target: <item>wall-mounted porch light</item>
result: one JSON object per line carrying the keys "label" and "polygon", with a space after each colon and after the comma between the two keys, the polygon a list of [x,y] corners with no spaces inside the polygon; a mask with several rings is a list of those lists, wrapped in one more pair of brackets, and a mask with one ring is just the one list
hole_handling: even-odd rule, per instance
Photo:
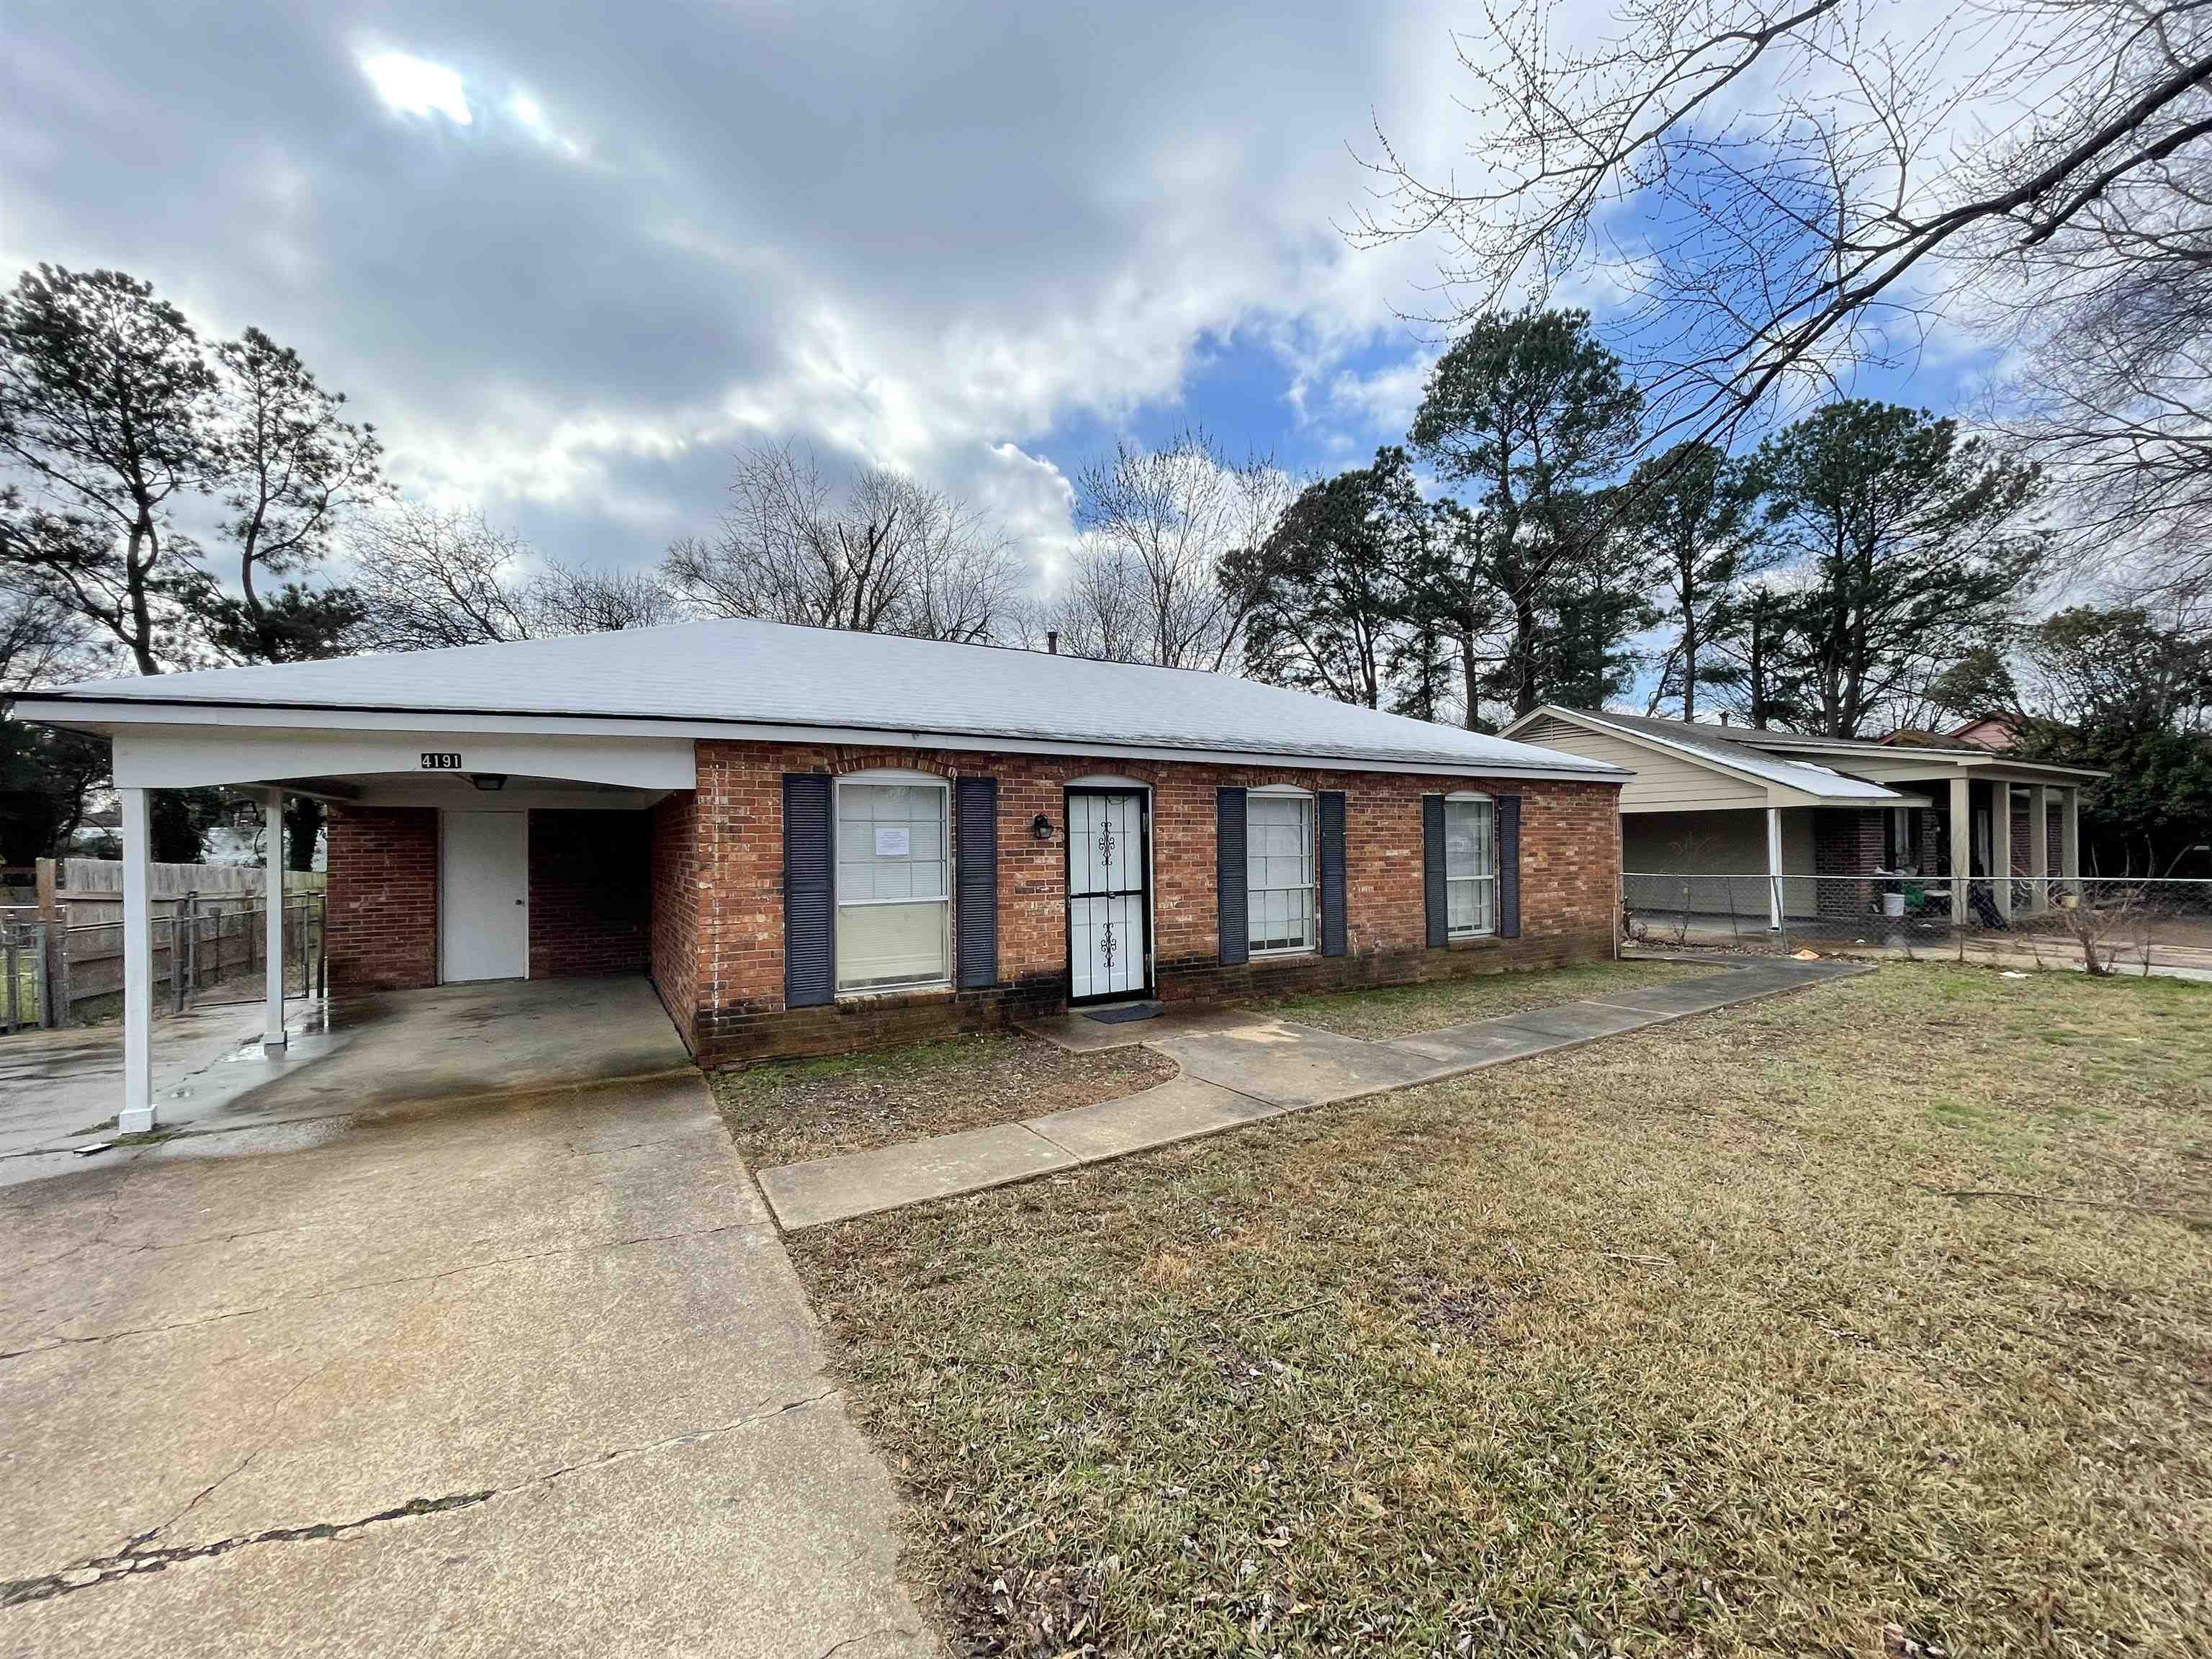
{"label": "wall-mounted porch light", "polygon": [[495,792],[501,790],[507,780],[507,774],[472,773],[469,775],[471,785],[479,791]]}
{"label": "wall-mounted porch light", "polygon": [[1033,838],[1041,842],[1047,842],[1051,840],[1054,831],[1054,826],[1048,816],[1039,812],[1034,818],[1030,827]]}

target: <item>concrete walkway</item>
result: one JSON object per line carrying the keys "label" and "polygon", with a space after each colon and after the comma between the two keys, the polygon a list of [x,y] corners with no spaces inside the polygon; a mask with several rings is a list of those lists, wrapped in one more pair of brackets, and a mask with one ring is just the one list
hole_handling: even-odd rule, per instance
{"label": "concrete walkway", "polygon": [[741,1654],[760,1659],[917,1659],[937,1647],[896,1576],[896,1497],[888,1474],[847,1415],[796,1274],[697,1075],[384,1111],[300,1150],[234,1156],[251,1134],[192,1135],[198,1157],[81,1163],[64,1175],[0,1188],[0,1656],[509,1655]]}
{"label": "concrete walkway", "polygon": [[1076,1051],[1145,1045],[1177,1062],[1182,1076],[1132,1096],[1007,1124],[763,1170],[757,1178],[780,1224],[791,1231],[998,1186],[1205,1135],[1309,1108],[1423,1084],[1872,969],[1870,964],[1766,958],[1674,957],[1711,964],[1714,975],[1478,1021],[1388,1041],[1369,1042],[1236,1009],[1164,1014],[1152,1020],[1108,1025],[1074,1013],[1024,1027]]}

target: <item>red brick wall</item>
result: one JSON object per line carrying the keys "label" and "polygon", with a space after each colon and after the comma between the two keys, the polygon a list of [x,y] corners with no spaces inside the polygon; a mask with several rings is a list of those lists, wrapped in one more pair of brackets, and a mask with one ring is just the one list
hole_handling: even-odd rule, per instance
{"label": "red brick wall", "polygon": [[641,972],[648,967],[651,827],[647,813],[641,811],[532,810],[528,824],[529,974],[532,979]]}
{"label": "red brick wall", "polygon": [[[1887,809],[1822,808],[1814,811],[1814,875],[1820,877],[1856,876],[1883,866],[1887,817]],[[1856,916],[1877,907],[1880,883],[1824,880],[1815,882],[1817,914],[1831,917]]]}
{"label": "red brick wall", "polygon": [[696,848],[696,793],[688,790],[671,795],[655,805],[650,815],[648,971],[661,1000],[687,1047],[696,1047],[694,1027],[699,1000],[699,928],[705,896],[698,883]]}
{"label": "red brick wall", "polygon": [[[767,1054],[826,1052],[995,1024],[1028,1009],[1056,1006],[1066,990],[1064,785],[1087,774],[1125,775],[1152,785],[1156,978],[1164,999],[1190,1000],[1422,979],[1604,957],[1612,951],[1620,842],[1616,791],[1609,784],[1563,783],[835,746],[701,742],[693,830],[699,918],[693,949],[696,1050],[708,1064]],[[826,1009],[783,1012],[781,775],[787,771],[847,773],[879,768],[998,779],[1000,990],[860,999]],[[1279,958],[1225,969],[1219,964],[1214,895],[1216,789],[1271,783],[1346,791],[1349,957]],[[1420,857],[1420,796],[1463,787],[1522,797],[1522,937],[1443,951],[1425,949]],[[678,954],[686,942],[656,926],[656,977],[666,999],[678,979],[659,969],[663,930]],[[1042,811],[1056,828],[1049,844],[1033,840],[1030,822]]]}
{"label": "red brick wall", "polygon": [[432,809],[368,807],[337,805],[331,809],[327,839],[328,906],[326,950],[330,989],[334,995],[430,986],[437,982],[438,822]]}

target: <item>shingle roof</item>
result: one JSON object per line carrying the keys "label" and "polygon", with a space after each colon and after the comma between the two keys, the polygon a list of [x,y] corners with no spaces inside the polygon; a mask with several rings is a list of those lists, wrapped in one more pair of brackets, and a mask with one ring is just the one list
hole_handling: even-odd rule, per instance
{"label": "shingle roof", "polygon": [[1365,762],[1443,771],[1539,775],[1559,773],[1626,780],[1629,771],[1540,748],[1223,675],[1091,660],[1005,647],[967,646],[742,620],[718,620],[661,628],[415,653],[92,682],[24,697],[24,702],[95,702],[112,707],[173,705],[536,716],[815,728],[1082,744],[1106,753],[1158,750]]}
{"label": "shingle roof", "polygon": [[1870,802],[1898,802],[1905,798],[1880,785],[1850,777],[1821,765],[1784,758],[1722,734],[1729,728],[1601,710],[1554,708],[1554,712],[1653,741],[1821,799]]}

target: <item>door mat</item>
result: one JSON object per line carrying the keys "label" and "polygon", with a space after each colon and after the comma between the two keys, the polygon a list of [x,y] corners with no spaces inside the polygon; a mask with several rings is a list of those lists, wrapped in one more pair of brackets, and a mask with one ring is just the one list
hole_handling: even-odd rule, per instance
{"label": "door mat", "polygon": [[1085,1012],[1085,1017],[1096,1022],[1112,1024],[1133,1022],[1154,1018],[1161,1012],[1161,1004],[1149,1002]]}

